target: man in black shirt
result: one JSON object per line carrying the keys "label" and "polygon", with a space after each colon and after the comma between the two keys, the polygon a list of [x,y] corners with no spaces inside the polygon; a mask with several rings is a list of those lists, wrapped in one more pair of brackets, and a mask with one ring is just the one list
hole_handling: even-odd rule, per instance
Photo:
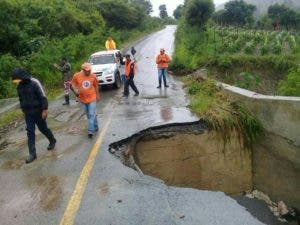
{"label": "man in black shirt", "polygon": [[36,79],[31,77],[31,75],[24,70],[19,68],[12,70],[12,78],[13,82],[17,84],[17,90],[19,98],[21,108],[25,116],[26,127],[28,140],[29,156],[26,160],[26,163],[30,163],[37,158],[35,144],[35,125],[37,125],[38,129],[46,136],[50,143],[47,148],[49,150],[53,150],[56,144],[56,140],[53,135],[51,131],[47,126],[46,120],[48,113],[48,102],[43,88],[40,82]]}

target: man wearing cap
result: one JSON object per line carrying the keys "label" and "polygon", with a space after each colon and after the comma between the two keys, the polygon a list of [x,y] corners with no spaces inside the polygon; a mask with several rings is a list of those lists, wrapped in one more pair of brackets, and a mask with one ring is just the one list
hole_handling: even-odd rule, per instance
{"label": "man wearing cap", "polygon": [[156,62],[158,69],[158,76],[159,86],[158,84],[157,88],[161,88],[161,83],[163,78],[164,86],[166,87],[170,87],[167,85],[166,78],[166,77],[168,65],[171,60],[171,58],[165,52],[164,48],[161,48],[160,50],[160,54],[158,54],[156,58]]}
{"label": "man wearing cap", "polygon": [[124,92],[123,96],[126,97],[128,97],[129,93],[129,86],[134,90],[135,94],[135,96],[138,96],[139,94],[139,90],[138,92],[137,86],[136,88],[133,78],[134,80],[135,70],[135,66],[134,61],[132,61],[129,54],[126,54],[125,57],[126,58],[124,71],[125,73],[125,77]]}
{"label": "man wearing cap", "polygon": [[91,73],[91,65],[88,63],[84,63],[81,67],[82,71],[75,73],[71,82],[71,89],[78,98],[79,102],[81,102],[84,108],[88,121],[88,137],[91,138],[93,137],[94,133],[98,131],[98,124],[96,112],[96,101],[100,101],[100,97],[98,85],[98,81],[96,77],[96,75]]}
{"label": "man wearing cap", "polygon": [[69,101],[70,87],[72,75],[71,72],[71,66],[66,57],[62,57],[59,65],[55,64],[54,63],[54,67],[58,69],[61,73],[62,71],[64,85],[65,95],[65,103],[64,101],[63,105],[68,105],[70,104]]}
{"label": "man wearing cap", "polygon": [[36,152],[35,141],[35,126],[36,124],[41,133],[45,135],[49,141],[48,150],[52,150],[55,148],[56,140],[52,132],[47,126],[46,120],[48,113],[48,103],[46,95],[44,90],[40,82],[36,79],[32,77],[29,73],[22,69],[17,68],[12,71],[12,79],[15,84],[17,84],[17,90],[19,98],[21,108],[24,114],[25,118],[28,141],[29,155],[30,156],[26,159],[26,163],[30,163],[37,158]]}

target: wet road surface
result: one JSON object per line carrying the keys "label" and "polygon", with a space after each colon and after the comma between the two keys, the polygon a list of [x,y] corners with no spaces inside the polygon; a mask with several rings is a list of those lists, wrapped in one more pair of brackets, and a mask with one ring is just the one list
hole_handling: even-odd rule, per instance
{"label": "wet road surface", "polygon": [[132,90],[128,98],[122,98],[122,90],[112,90],[104,87],[101,93],[101,102],[97,105],[100,128],[99,135],[92,140],[87,139],[86,128],[86,120],[78,104],[73,99],[70,107],[63,107],[59,101],[51,103],[50,108],[49,127],[53,130],[58,141],[56,149],[51,152],[46,151],[47,144],[45,138],[38,133],[37,140],[37,148],[38,160],[31,164],[25,166],[24,161],[28,153],[26,145],[26,140],[24,124],[18,127],[8,134],[6,138],[9,144],[4,150],[0,151],[0,181],[1,185],[0,198],[0,223],[4,225],[15,224],[78,224],[125,225],[160,224],[164,225],[173,224],[200,224],[257,225],[261,224],[234,200],[220,192],[199,191],[187,188],[168,187],[162,181],[139,173],[125,166],[108,152],[109,144],[125,138],[148,127],[169,123],[194,121],[199,120],[187,110],[188,100],[182,88],[182,84],[169,74],[167,78],[170,88],[157,89],[157,71],[154,59],[160,48],[164,47],[167,53],[172,54],[175,26],[168,26],[167,28],[148,37],[135,45],[137,64],[137,73],[135,81],[141,95],[134,98]]}

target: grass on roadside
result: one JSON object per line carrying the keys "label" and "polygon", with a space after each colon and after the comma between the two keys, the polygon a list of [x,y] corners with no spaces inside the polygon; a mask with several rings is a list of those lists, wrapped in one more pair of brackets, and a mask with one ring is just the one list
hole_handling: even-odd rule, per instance
{"label": "grass on roadside", "polygon": [[233,99],[226,93],[222,90],[218,88],[213,80],[197,81],[190,77],[184,77],[183,80],[190,96],[191,96],[191,102],[190,107],[193,112],[208,122],[212,129],[219,131],[223,136],[224,143],[225,142],[229,141],[231,137],[232,131],[236,131],[245,146],[250,146],[256,138],[262,134],[263,128],[260,122],[238,102]]}
{"label": "grass on roadside", "polygon": [[[0,130],[4,129],[11,124],[18,121],[23,118],[23,111],[22,113],[21,109],[13,109],[13,110],[3,113],[0,117]],[[48,101],[52,101],[56,99],[59,95],[63,93],[63,90],[60,88],[53,88],[55,89],[48,90],[47,93]]]}
{"label": "grass on roadside", "polygon": [[14,122],[15,122],[23,118],[23,111],[22,113],[21,109],[15,109],[10,111],[9,111],[5,113],[0,116],[0,130],[4,129],[6,127]]}
{"label": "grass on roadside", "polygon": [[56,98],[62,94],[63,94],[63,88],[55,87],[57,88],[54,88],[50,90],[48,90],[46,94],[47,94],[48,101],[52,101],[56,99]]}

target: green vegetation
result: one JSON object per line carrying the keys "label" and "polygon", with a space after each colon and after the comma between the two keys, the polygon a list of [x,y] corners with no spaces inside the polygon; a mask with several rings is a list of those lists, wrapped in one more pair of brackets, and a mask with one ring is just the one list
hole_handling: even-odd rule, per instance
{"label": "green vegetation", "polygon": [[206,121],[208,122],[212,129],[219,131],[223,134],[223,138],[225,142],[230,140],[233,130],[237,133],[245,146],[250,146],[253,141],[260,136],[263,132],[262,126],[258,120],[239,103],[230,98],[230,96],[223,91],[218,89],[215,84],[213,80],[208,79],[208,80],[199,82],[194,79],[186,76],[183,80],[188,89],[188,93],[190,94],[191,98],[191,104],[190,106],[191,110]]}
{"label": "green vegetation", "polygon": [[[212,20],[207,22],[204,29],[197,29],[194,24],[186,18],[187,5],[183,5],[183,14],[180,18],[176,36],[176,42],[175,53],[170,68],[178,73],[184,74],[205,67],[208,71],[208,76],[227,83],[259,92],[263,94],[268,94],[275,95],[279,94],[300,96],[296,91],[286,91],[293,90],[297,87],[293,83],[298,75],[288,75],[290,71],[297,71],[300,61],[300,37],[299,33],[291,30],[278,30],[272,31],[261,29],[255,29],[253,18],[253,7],[241,1],[231,1],[226,4],[223,14],[236,20],[226,21],[233,26],[224,26],[224,19],[217,19],[216,12],[213,17],[215,24]],[[250,9],[242,12],[237,12],[237,8],[241,8]],[[203,0],[194,0],[201,2],[207,2]],[[235,15],[227,13],[238,13]],[[272,21],[271,16],[267,18]]]}
{"label": "green vegetation", "polygon": [[214,11],[214,5],[212,1],[213,0],[200,0],[202,1],[196,0],[188,0],[185,7],[185,12],[184,16],[187,23],[191,25],[199,28],[203,28]]}
{"label": "green vegetation", "polygon": [[254,19],[253,14],[256,9],[255,5],[248,4],[242,0],[233,0],[235,1],[230,1],[225,4],[225,9],[221,10],[214,14],[213,19],[218,23],[224,25],[224,24],[231,25],[244,26],[242,25],[250,24],[254,22]]}
{"label": "green vegetation", "polygon": [[299,69],[294,69],[290,71],[288,75],[286,80],[281,81],[279,84],[279,94],[283,95],[292,96],[300,96],[300,69],[298,68]]}
{"label": "green vegetation", "polygon": [[[232,0],[224,4],[224,8],[214,13],[213,20],[218,24],[222,26],[227,25],[254,27],[260,29],[266,29],[281,30],[283,27],[287,30],[300,28],[300,13],[296,11],[294,5],[300,5],[296,0],[293,4],[292,0],[286,1],[276,0],[278,1],[270,0],[265,1],[251,0]],[[254,12],[256,17],[254,17]]]}
{"label": "green vegetation", "polygon": [[216,49],[217,53],[244,53],[248,55],[266,55],[270,54],[277,55],[296,55],[299,51],[299,45],[296,41],[295,35],[290,32],[284,31],[278,32],[274,32],[262,30],[240,29],[242,28],[228,27],[224,28],[220,27],[216,27],[213,31],[215,36],[215,41]]}
{"label": "green vegetation", "polygon": [[56,89],[61,86],[61,73],[54,69],[52,65],[59,60],[62,56],[66,56],[72,64],[73,72],[77,71],[92,52],[104,49],[104,43],[108,36],[112,36],[120,49],[125,43],[162,27],[163,23],[159,18],[152,18],[149,15],[152,10],[152,4],[147,0],[135,0],[129,1],[115,0],[96,0],[90,1],[80,0],[76,1],[72,0],[4,0],[0,2],[0,20],[1,18],[0,30],[0,98],[4,98],[11,97],[16,95],[15,87],[11,84],[10,75],[13,68],[19,66],[26,68],[34,76],[41,80],[48,92]]}
{"label": "green vegetation", "polygon": [[15,123],[15,122],[20,120],[23,119],[23,114],[21,110],[19,109],[15,110],[14,110],[7,112],[2,115],[1,114],[0,121],[0,130],[5,129],[6,126],[10,126],[10,124]]}

